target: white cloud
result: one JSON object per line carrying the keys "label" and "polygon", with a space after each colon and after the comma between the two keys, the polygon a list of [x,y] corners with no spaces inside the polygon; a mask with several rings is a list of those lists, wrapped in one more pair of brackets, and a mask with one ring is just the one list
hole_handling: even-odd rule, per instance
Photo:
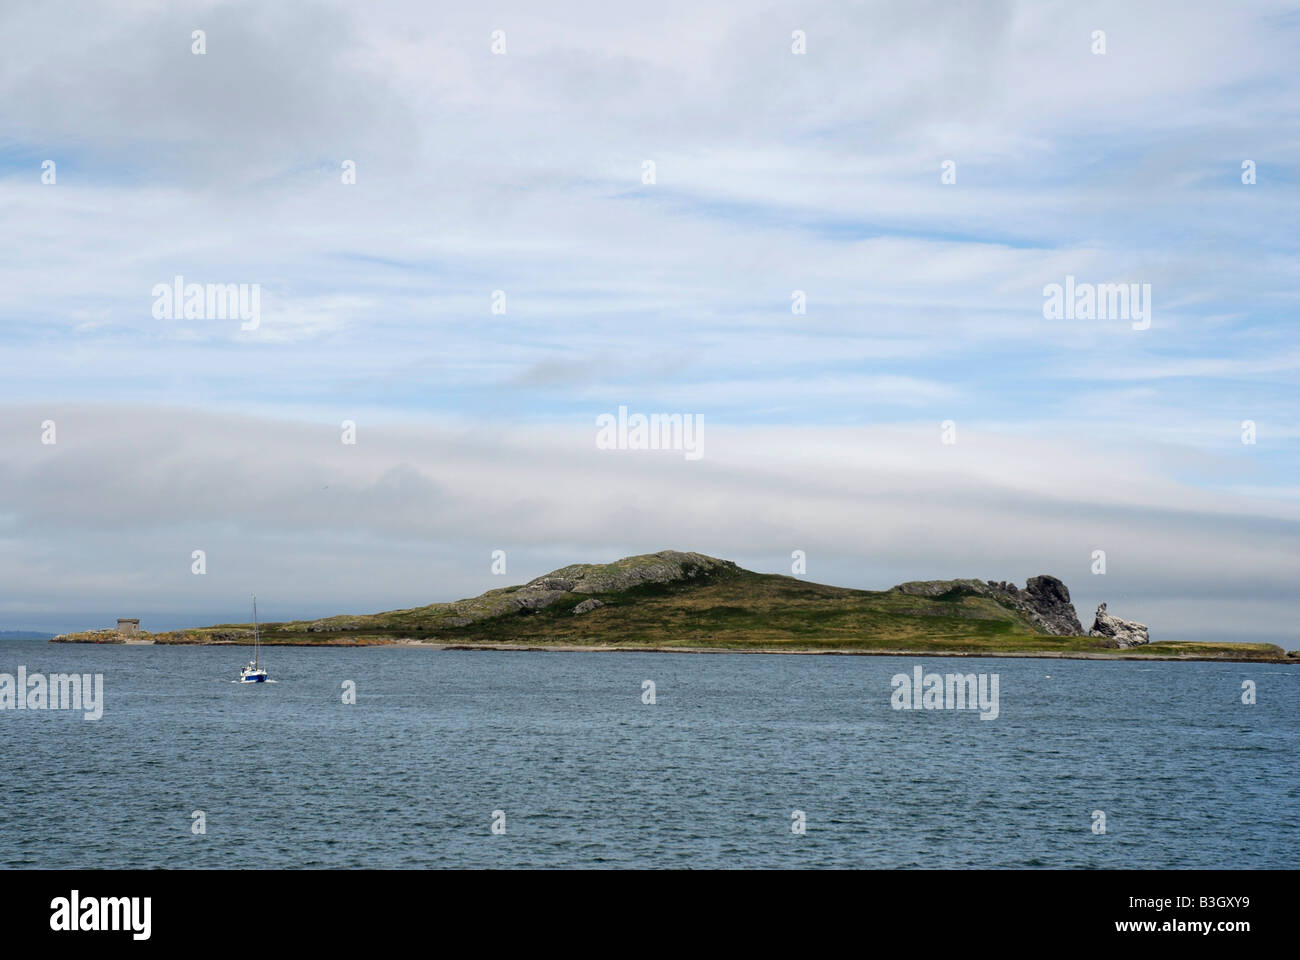
{"label": "white cloud", "polygon": [[[13,613],[36,611],[48,623],[67,609],[147,609],[166,620],[192,623],[193,610],[235,612],[251,588],[297,616],[403,607],[468,595],[501,584],[487,574],[492,549],[508,550],[514,583],[566,563],[669,548],[702,550],[783,573],[792,549],[807,550],[820,580],[880,590],[907,578],[959,576],[1018,580],[1045,571],[1063,577],[1074,591],[1083,617],[1103,598],[1124,615],[1147,620],[1162,638],[1200,634],[1207,611],[1232,608],[1243,616],[1231,638],[1252,639],[1251,603],[1285,604],[1300,573],[1300,509],[1288,503],[1216,497],[1160,479],[1145,454],[1103,456],[1050,438],[963,433],[955,447],[944,447],[933,428],[753,429],[706,423],[704,460],[692,463],[673,453],[596,450],[594,419],[525,428],[451,421],[394,427],[359,421],[357,446],[342,445],[337,425],[135,407],[72,407],[54,410],[4,409],[1,443],[13,454],[0,472],[0,497],[10,510],[0,527]],[[1111,572],[1104,578],[1088,574],[1092,549],[1107,550]],[[39,444],[39,423],[57,419],[58,445]],[[190,575],[190,552],[206,549],[209,574]],[[1185,600],[1179,609],[1161,599],[1175,589]],[[1273,636],[1297,637],[1293,625]]]}

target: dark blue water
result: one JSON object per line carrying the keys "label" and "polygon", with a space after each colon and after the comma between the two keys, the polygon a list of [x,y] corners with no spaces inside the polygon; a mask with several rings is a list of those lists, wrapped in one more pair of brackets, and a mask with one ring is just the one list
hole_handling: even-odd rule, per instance
{"label": "dark blue water", "polygon": [[[2,641],[0,672],[100,672],[105,676],[104,718],[88,723],[78,713],[0,711],[0,865],[7,867],[1105,867],[1296,867],[1300,797],[1300,668],[1244,664],[1099,662],[1048,660],[433,651],[417,649],[271,649],[264,660],[279,683],[245,687],[230,683],[247,652],[243,648],[55,645],[30,641]],[[894,711],[889,678],[918,663],[927,671],[998,673],[1001,716],[988,722],[972,711]],[[1242,680],[1257,683],[1257,704],[1241,704]],[[793,810],[807,813],[807,835],[790,832]],[[640,702],[645,679],[656,682],[658,704]],[[205,811],[207,835],[191,833],[191,813]],[[357,704],[340,701],[345,680],[356,682]],[[1093,810],[1106,813],[1106,834],[1092,833]],[[496,810],[505,811],[505,835],[489,830]]]}

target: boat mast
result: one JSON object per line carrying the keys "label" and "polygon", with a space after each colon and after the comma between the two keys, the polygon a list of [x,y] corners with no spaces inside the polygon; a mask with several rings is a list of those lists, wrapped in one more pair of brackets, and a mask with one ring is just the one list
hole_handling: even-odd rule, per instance
{"label": "boat mast", "polygon": [[254,593],[253,598],[253,607],[255,630],[255,656],[254,667],[258,668],[260,659],[260,633],[258,623],[256,603],[256,598]]}

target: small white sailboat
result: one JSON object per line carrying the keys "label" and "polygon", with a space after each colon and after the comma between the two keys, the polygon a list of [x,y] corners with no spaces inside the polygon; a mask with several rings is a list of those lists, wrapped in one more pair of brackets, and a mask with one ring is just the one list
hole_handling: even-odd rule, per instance
{"label": "small white sailboat", "polygon": [[239,683],[262,683],[267,681],[268,677],[267,671],[260,667],[260,631],[258,623],[255,594],[253,597],[253,611],[255,631],[255,658],[241,669]]}

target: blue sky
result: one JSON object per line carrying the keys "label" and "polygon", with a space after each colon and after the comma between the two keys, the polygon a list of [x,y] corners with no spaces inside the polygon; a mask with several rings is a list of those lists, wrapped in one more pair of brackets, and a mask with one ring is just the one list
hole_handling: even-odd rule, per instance
{"label": "blue sky", "polygon": [[[667,548],[702,550],[778,573],[804,548],[811,578],[867,588],[939,575],[1015,579],[1050,571],[1069,582],[1085,620],[1101,599],[1165,637],[1264,639],[1300,646],[1294,597],[1300,524],[1297,302],[1297,6],[1188,4],[730,4],[710,2],[621,9],[586,3],[428,11],[421,5],[107,4],[91,10],[45,5],[0,11],[0,212],[0,427],[10,454],[0,472],[4,625],[66,629],[125,614],[167,626],[237,615],[251,586],[291,617],[447,600],[498,585],[484,557],[506,548],[512,583],[567,563]],[[709,451],[700,463],[593,449],[594,418],[619,406],[703,416]],[[151,289],[179,274],[194,282],[260,284],[262,324],[153,318]],[[1043,285],[1078,281],[1151,284],[1154,321],[1141,332],[1124,320],[1044,320]],[[190,550],[207,544],[219,559],[202,578],[189,574]],[[341,420],[358,422],[358,445],[338,444]],[[1088,556],[1107,548],[1110,572],[1092,576]],[[939,423],[956,421],[958,444],[939,446]],[[43,420],[58,422],[58,444],[39,444]],[[506,55],[491,54],[491,31],[506,31]],[[207,53],[191,53],[192,30],[206,30]],[[791,314],[792,291],[806,291],[807,314]],[[356,161],[357,183],[340,183],[342,161]],[[790,52],[793,30],[806,31],[807,54]],[[1241,444],[1242,421],[1257,423],[1257,443]],[[57,163],[57,183],[41,183],[42,161]],[[506,291],[506,313],[491,313],[492,291]],[[1256,184],[1241,183],[1242,161],[1256,163]],[[1093,31],[1106,31],[1106,54],[1091,52]]]}

